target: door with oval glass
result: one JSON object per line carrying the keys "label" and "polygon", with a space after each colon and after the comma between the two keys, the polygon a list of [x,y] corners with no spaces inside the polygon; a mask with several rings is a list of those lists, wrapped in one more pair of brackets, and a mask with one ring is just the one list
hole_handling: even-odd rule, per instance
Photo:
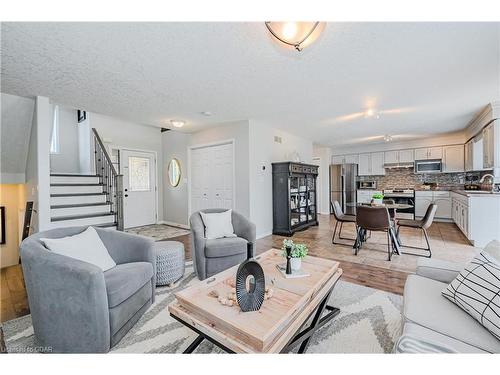
{"label": "door with oval glass", "polygon": [[123,194],[124,204],[124,227],[128,228],[152,224],[156,223],[157,217],[156,192],[156,158],[154,153],[149,152],[126,150],[122,150],[120,159],[123,176],[123,182],[124,190]]}

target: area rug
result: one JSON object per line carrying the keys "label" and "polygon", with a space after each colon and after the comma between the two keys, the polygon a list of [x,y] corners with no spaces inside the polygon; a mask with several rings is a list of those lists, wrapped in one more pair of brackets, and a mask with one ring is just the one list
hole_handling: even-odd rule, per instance
{"label": "area rug", "polygon": [[176,227],[171,226],[163,224],[153,224],[155,225],[150,225],[132,228],[125,230],[125,232],[144,236],[152,238],[156,241],[159,241],[180,236],[185,235],[190,233],[190,231],[182,228]]}
{"label": "area rug", "polygon": [[[402,302],[401,296],[346,282],[338,281],[329,304],[339,307],[341,311],[339,315],[316,332],[312,339],[307,353],[391,353],[395,341],[401,336],[402,322],[401,314]],[[167,307],[174,299],[174,293],[197,282],[190,264],[183,279],[175,286],[158,288],[155,303],[110,353],[181,353],[196,338],[196,334],[169,316]],[[7,350],[11,353],[28,353],[38,351],[30,316],[29,315],[3,323],[3,328]],[[205,340],[197,349],[195,353],[220,353],[221,350]]]}

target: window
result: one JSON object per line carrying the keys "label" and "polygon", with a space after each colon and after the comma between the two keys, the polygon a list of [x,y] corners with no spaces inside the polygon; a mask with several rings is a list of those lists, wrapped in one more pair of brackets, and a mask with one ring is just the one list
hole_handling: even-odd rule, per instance
{"label": "window", "polygon": [[129,156],[129,191],[150,191],[150,159],[142,157],[135,157]]}
{"label": "window", "polygon": [[51,154],[59,154],[60,150],[59,137],[59,108],[56,104],[54,107],[53,119],[52,134],[51,136],[50,151]]}

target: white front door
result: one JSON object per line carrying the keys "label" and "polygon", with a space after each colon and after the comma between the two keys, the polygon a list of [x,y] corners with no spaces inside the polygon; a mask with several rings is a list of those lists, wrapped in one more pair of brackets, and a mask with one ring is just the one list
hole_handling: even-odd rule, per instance
{"label": "white front door", "polygon": [[233,181],[234,174],[233,167],[233,144],[224,144],[222,145],[210,146],[192,149],[191,154],[191,213],[204,209],[211,208],[233,208],[234,204],[233,197],[234,192]]}
{"label": "white front door", "polygon": [[152,224],[156,223],[157,216],[156,197],[156,162],[154,153],[148,152],[125,150],[121,150],[121,165],[123,176],[123,186],[124,190],[123,194],[124,204],[124,227],[128,228]]}

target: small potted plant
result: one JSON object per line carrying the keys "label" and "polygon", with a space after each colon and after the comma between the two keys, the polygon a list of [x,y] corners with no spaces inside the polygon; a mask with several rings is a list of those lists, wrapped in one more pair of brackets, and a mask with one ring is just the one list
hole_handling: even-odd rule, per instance
{"label": "small potted plant", "polygon": [[374,193],[372,197],[372,202],[375,204],[379,204],[380,206],[383,202],[384,195],[381,193]]}
{"label": "small potted plant", "polygon": [[282,247],[283,255],[286,259],[287,255],[287,250],[286,252],[287,247],[292,249],[290,255],[291,256],[290,263],[292,271],[296,271],[300,270],[301,266],[301,259],[305,257],[308,252],[308,247],[304,244],[296,244],[290,239],[284,239]]}

